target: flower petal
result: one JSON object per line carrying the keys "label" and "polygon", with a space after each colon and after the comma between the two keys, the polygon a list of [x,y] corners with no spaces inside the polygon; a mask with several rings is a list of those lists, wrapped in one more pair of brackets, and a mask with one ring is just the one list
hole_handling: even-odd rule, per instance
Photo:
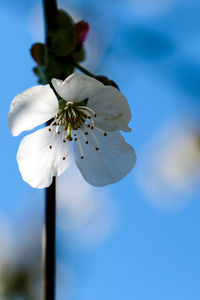
{"label": "flower petal", "polygon": [[80,102],[91,96],[98,92],[99,89],[104,88],[104,85],[99,81],[93,78],[83,74],[77,73],[73,73],[73,74],[66,78],[64,81],[53,78],[52,81],[53,86],[57,92],[64,100],[72,102]]}
{"label": "flower petal", "polygon": [[115,88],[111,86],[106,86],[88,100],[87,106],[93,109],[97,116],[94,120],[95,121],[95,125],[105,131],[115,131],[122,130],[127,132],[132,130],[127,126],[131,118],[131,113],[126,97],[120,92]]}
{"label": "flower petal", "polygon": [[[59,175],[67,168],[68,168],[71,162],[70,142],[66,141],[65,144],[62,140],[63,128],[60,129],[60,134],[55,133],[55,126],[53,126],[51,133],[47,127],[41,129],[25,137],[20,144],[19,149],[17,155],[17,159],[20,171],[24,181],[33,187],[42,188],[49,186],[51,184],[53,176]],[[50,144],[52,147],[50,150]]]}
{"label": "flower petal", "polygon": [[16,96],[12,102],[11,105],[8,117],[8,121],[9,127],[13,135],[16,136],[23,131],[30,130],[37,126],[42,124],[50,119],[55,116],[58,110],[58,101],[56,96],[48,84],[44,86],[37,86],[30,88],[26,90],[22,93]]}
{"label": "flower petal", "polygon": [[[88,137],[88,144],[86,144],[85,139],[79,132],[78,135],[78,139],[74,146],[74,154],[76,163],[82,174],[85,180],[89,183],[95,186],[103,186],[119,181],[129,173],[133,167],[136,161],[136,157],[134,149],[130,145],[126,143],[124,139],[119,132],[111,133],[107,133],[107,136],[105,136],[101,133],[93,129],[93,135],[95,135],[96,139],[92,136],[91,132],[89,132]],[[81,154],[78,142],[81,144],[82,151],[83,153]],[[79,157],[83,154],[84,158],[82,159]],[[100,149],[98,151],[94,148],[98,147]]]}

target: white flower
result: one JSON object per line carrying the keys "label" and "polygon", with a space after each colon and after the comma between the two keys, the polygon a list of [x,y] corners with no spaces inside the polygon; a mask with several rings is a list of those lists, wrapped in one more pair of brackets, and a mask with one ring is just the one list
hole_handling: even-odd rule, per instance
{"label": "white flower", "polygon": [[52,85],[61,98],[59,101],[54,92],[49,85],[33,87],[16,96],[12,102],[9,113],[8,120],[10,130],[14,136],[44,123],[53,118],[52,123],[48,126],[38,130],[25,137],[20,144],[17,155],[17,159],[20,171],[24,180],[33,187],[42,188],[49,186],[51,184],[53,176],[60,175],[64,170],[68,168],[71,162],[70,144],[74,139],[74,155],[76,163],[86,181],[95,186],[103,186],[120,180],[133,168],[136,158],[134,150],[130,145],[126,143],[118,130],[131,131],[128,126],[131,116],[130,110],[126,99],[116,88],[109,86],[105,86],[100,82],[92,78],[82,74],[74,73],[64,81],[55,79],[52,79]]}

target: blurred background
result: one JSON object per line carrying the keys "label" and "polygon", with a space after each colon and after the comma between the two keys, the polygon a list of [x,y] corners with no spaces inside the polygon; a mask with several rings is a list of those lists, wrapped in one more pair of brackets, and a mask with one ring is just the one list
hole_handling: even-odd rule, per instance
{"label": "blurred background", "polygon": [[[126,140],[136,148],[137,162],[135,169],[119,183],[103,188],[94,188],[85,183],[74,165],[58,178],[57,229],[57,300],[152,300],[200,300],[200,190],[199,186],[200,174],[200,20],[199,16],[200,4],[199,0],[67,0],[58,2],[59,7],[66,9],[76,21],[83,19],[90,23],[91,29],[86,43],[87,57],[84,65],[94,73],[107,76],[116,82],[129,101],[133,114],[131,124],[132,132],[126,135]],[[40,296],[41,250],[41,237],[44,209],[44,191],[33,189],[23,182],[17,166],[16,153],[23,135],[13,139],[7,127],[7,115],[10,104],[15,95],[36,84],[37,80],[32,71],[34,64],[29,52],[31,45],[44,39],[43,20],[41,1],[33,0],[10,1],[2,0],[0,4],[1,45],[0,49],[1,65],[1,106],[0,115],[1,139],[0,162],[1,166],[0,235],[0,300],[38,300]]]}

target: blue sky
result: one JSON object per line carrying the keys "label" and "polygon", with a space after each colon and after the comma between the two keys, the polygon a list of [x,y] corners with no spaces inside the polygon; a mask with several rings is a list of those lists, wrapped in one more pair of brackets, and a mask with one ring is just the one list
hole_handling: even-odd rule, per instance
{"label": "blue sky", "polygon": [[[173,209],[162,208],[163,195],[158,198],[159,206],[154,204],[145,188],[150,179],[144,162],[151,159],[151,153],[146,151],[164,126],[170,126],[172,122],[185,123],[182,118],[192,111],[199,118],[200,80],[200,20],[198,15],[200,4],[197,0],[167,1],[151,0],[152,4],[141,6],[141,2],[135,0],[73,1],[62,1],[61,7],[66,5],[75,14],[77,19],[83,18],[90,23],[91,31],[89,38],[88,55],[92,55],[93,46],[95,50],[93,58],[88,57],[86,63],[94,73],[106,75],[116,81],[129,101],[133,114],[131,123],[132,133],[126,135],[126,139],[135,147],[138,160],[135,168],[123,181],[100,190],[93,188],[91,192],[94,199],[105,194],[112,209],[117,211],[116,223],[102,241],[90,247],[81,245],[77,232],[58,229],[58,258],[69,272],[71,287],[68,295],[68,277],[63,280],[62,289],[58,294],[57,299],[84,300],[112,299],[119,300],[200,300],[200,249],[199,220],[200,204],[198,187],[185,191],[185,186],[169,196],[171,202],[186,203]],[[0,215],[7,219],[14,230],[15,239],[22,241],[26,230],[31,231],[37,225],[41,229],[43,204],[43,191],[34,190],[22,181],[15,158],[18,146],[22,136],[13,139],[7,127],[7,115],[11,101],[15,95],[36,84],[36,78],[32,72],[34,64],[29,53],[30,46],[42,38],[40,16],[32,12],[40,10],[40,2],[36,1],[0,1],[0,21],[2,30],[0,51],[1,59],[1,109],[0,113],[1,139],[1,190]],[[111,217],[104,215],[105,223]],[[155,168],[151,168],[152,176]],[[138,173],[142,174],[138,181]],[[163,193],[167,192],[163,186]],[[70,169],[67,174],[70,178]]]}

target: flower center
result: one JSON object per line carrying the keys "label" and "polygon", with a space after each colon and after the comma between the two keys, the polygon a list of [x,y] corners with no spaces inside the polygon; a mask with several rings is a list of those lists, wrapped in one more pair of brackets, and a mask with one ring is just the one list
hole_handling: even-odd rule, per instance
{"label": "flower center", "polygon": [[[63,129],[62,140],[65,143],[67,140],[71,142],[72,141],[78,142],[79,147],[81,156],[80,156],[82,160],[84,157],[82,147],[80,142],[79,133],[81,134],[84,140],[85,144],[89,144],[88,137],[87,139],[89,133],[95,141],[96,145],[94,150],[99,151],[99,142],[93,131],[95,129],[101,132],[103,136],[107,136],[107,133],[102,131],[102,130],[95,126],[94,120],[97,116],[95,112],[90,108],[86,105],[88,98],[83,101],[78,103],[71,102],[61,101],[59,106],[59,110],[53,121],[48,128],[49,132],[52,130],[52,126],[56,126],[55,134],[60,134],[60,127],[64,128]],[[52,144],[50,144],[49,148],[52,149]],[[53,133],[51,141],[54,135]],[[63,156],[63,161],[65,158]]]}

